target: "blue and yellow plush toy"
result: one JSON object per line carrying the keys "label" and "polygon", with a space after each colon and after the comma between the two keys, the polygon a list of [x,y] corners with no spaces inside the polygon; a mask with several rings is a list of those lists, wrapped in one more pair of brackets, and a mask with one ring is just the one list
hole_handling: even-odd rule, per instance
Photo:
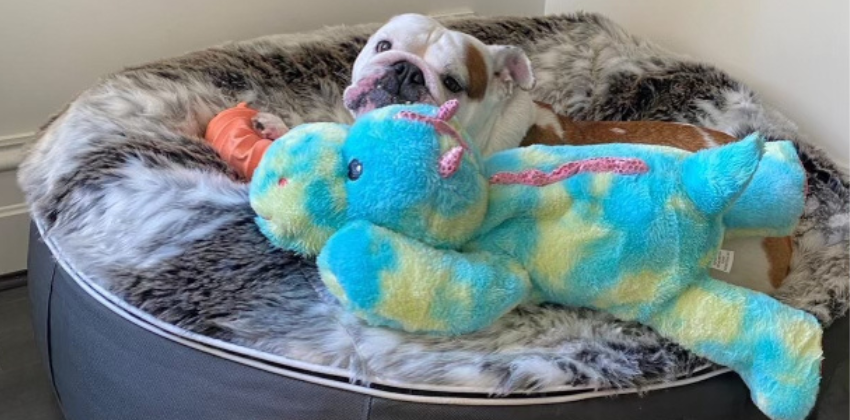
{"label": "blue and yellow plush toy", "polygon": [[503,151],[483,161],[452,119],[456,102],[439,108],[423,105],[386,107],[363,116],[351,126],[321,123],[299,126],[270,146],[252,181],[251,198],[262,231],[278,246],[318,257],[321,275],[329,290],[349,309],[372,324],[419,332],[461,334],[484,328],[522,302],[549,302],[604,310],[624,320],[638,320],[699,355],[737,371],[749,386],[755,403],[773,419],[803,419],[816,402],[821,354],[821,327],[813,316],[782,304],[768,296],[709,278],[708,269],[725,234],[780,236],[790,234],[803,210],[805,174],[789,141],[766,144],[757,134],[730,145],[695,153],[665,147],[641,145],[539,146]]}

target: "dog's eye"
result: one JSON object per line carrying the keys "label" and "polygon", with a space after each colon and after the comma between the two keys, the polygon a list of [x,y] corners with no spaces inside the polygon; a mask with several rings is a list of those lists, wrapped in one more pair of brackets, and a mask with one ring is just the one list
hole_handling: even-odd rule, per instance
{"label": "dog's eye", "polygon": [[363,167],[360,161],[356,159],[350,161],[348,168],[348,178],[353,181],[358,179],[362,175]]}
{"label": "dog's eye", "polygon": [[443,83],[446,88],[453,93],[457,93],[463,90],[463,88],[459,82],[455,78],[451,76],[445,76],[443,79]]}
{"label": "dog's eye", "polygon": [[389,41],[383,40],[378,42],[376,46],[376,50],[378,53],[386,51],[390,49],[391,49],[392,45]]}

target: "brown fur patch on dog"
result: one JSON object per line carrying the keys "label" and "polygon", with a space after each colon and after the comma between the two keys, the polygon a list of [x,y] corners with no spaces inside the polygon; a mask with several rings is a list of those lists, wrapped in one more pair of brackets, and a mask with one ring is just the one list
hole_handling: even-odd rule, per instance
{"label": "brown fur patch on dog", "polygon": [[560,145],[565,144],[563,140],[553,128],[549,126],[533,125],[526,134],[519,146],[523,147],[535,144],[548,145]]}
{"label": "brown fur patch on dog", "polygon": [[481,51],[476,47],[470,44],[466,44],[465,51],[465,63],[468,70],[468,76],[467,95],[472,99],[482,99],[486,92],[489,80],[487,66]]}
{"label": "brown fur patch on dog", "polygon": [[[534,144],[557,145],[561,144],[578,145],[588,145],[617,143],[650,144],[674,147],[694,152],[705,148],[718,146],[735,141],[734,137],[716,130],[684,124],[656,121],[577,121],[567,116],[556,113],[552,106],[544,103],[536,102],[537,119],[523,140],[522,146]],[[553,129],[553,124],[557,124],[560,130]]]}
{"label": "brown fur patch on dog", "polygon": [[790,271],[790,263],[793,251],[792,244],[790,237],[781,237],[777,238],[765,238],[761,244],[767,256],[770,267],[768,275],[770,280],[771,285],[775,288],[779,288]]}

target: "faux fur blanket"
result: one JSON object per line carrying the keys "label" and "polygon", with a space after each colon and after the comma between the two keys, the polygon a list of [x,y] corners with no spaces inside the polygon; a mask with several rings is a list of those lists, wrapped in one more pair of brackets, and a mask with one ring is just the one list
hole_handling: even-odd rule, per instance
{"label": "faux fur blanket", "polygon": [[[647,328],[586,310],[550,306],[520,308],[485,331],[460,338],[439,338],[368,327],[342,311],[323,289],[313,262],[273,248],[255,226],[246,188],[201,139],[212,115],[241,101],[282,116],[290,126],[309,121],[350,120],[340,101],[354,58],[376,25],[332,28],[308,34],[275,36],[234,43],[130,69],[108,76],[76,99],[47,124],[19,174],[32,213],[75,267],[118,297],[160,319],[196,333],[303,362],[346,369],[353,381],[402,385],[462,387],[488,393],[555,390],[573,386],[608,387],[640,386],[686,376],[705,364]],[[537,73],[536,99],[553,104],[556,110],[581,120],[659,120],[692,123],[743,136],[757,129],[770,138],[795,140],[809,176],[811,197],[797,234],[793,272],[777,296],[788,304],[810,311],[826,324],[848,311],[848,179],[821,151],[805,142],[793,123],[766,106],[751,90],[710,65],[695,62],[633,37],[608,20],[597,15],[579,14],[538,18],[490,18],[455,21],[449,25],[488,42],[520,45],[529,53]]]}

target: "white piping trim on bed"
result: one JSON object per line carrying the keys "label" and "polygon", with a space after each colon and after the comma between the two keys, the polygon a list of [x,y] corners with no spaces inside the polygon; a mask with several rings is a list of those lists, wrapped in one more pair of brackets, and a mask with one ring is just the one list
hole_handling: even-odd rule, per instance
{"label": "white piping trim on bed", "polygon": [[[88,295],[120,317],[154,334],[193,349],[261,370],[291,378],[325,386],[398,401],[437,404],[487,406],[513,406],[564,403],[599,397],[636,393],[684,386],[699,382],[730,372],[729,368],[720,368],[698,375],[662,384],[647,385],[641,388],[628,388],[590,391],[577,394],[547,397],[533,397],[534,394],[557,392],[590,390],[595,388],[588,386],[560,386],[534,392],[512,394],[514,398],[448,397],[424,396],[395,393],[313,376],[262,363],[254,358],[285,366],[350,379],[350,373],[345,370],[303,362],[251,349],[198,334],[167,323],[125,302],[92,281],[74,267],[54,241],[44,235],[43,227],[38,219],[34,221],[43,241],[54,256],[57,262]],[[437,392],[486,394],[490,391],[470,387],[409,384],[392,380],[373,380],[372,383],[416,390]],[[696,368],[695,372],[705,371],[710,365]],[[526,393],[529,397],[515,397]]]}

